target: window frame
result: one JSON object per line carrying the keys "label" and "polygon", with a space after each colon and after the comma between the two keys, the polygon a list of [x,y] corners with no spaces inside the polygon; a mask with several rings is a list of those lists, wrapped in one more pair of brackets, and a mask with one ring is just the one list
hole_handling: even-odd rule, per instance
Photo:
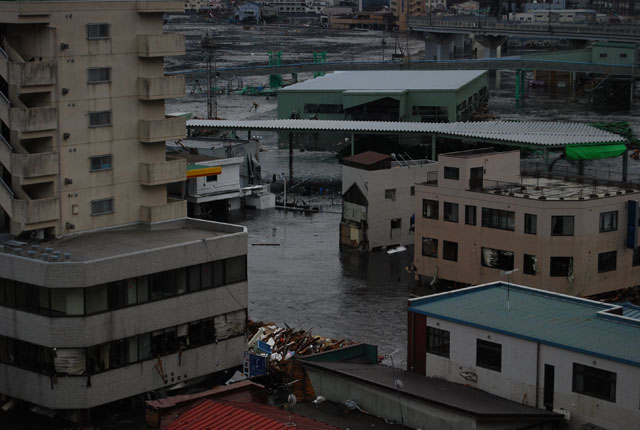
{"label": "window frame", "polygon": [[[89,127],[92,128],[108,127],[113,125],[113,117],[112,110],[108,109],[110,110],[95,111],[89,112]],[[101,118],[96,116],[96,115],[100,115],[103,114],[108,114],[108,123],[92,123],[92,118]]]}
{"label": "window frame", "polygon": [[441,329],[436,327],[427,326],[426,341],[426,353],[435,355],[449,359],[450,357],[450,331]]}
{"label": "window frame", "polygon": [[[618,210],[613,211],[601,212],[599,216],[599,232],[602,233],[616,231],[618,230]],[[611,217],[610,224],[608,228],[605,222],[607,217]]]}
{"label": "window frame", "polygon": [[396,188],[389,188],[391,189],[386,189],[384,190],[385,196],[385,200],[389,200],[396,201],[396,195],[397,197]]}
{"label": "window frame", "polygon": [[[111,31],[110,23],[87,23],[86,26],[87,31],[86,36],[87,40],[102,40],[111,39]],[[105,28],[107,29],[107,35],[105,36],[102,35],[98,36],[93,36],[89,33],[91,32],[90,28],[97,28],[101,30]],[[98,33],[102,33],[102,31],[98,31]]]}
{"label": "window frame", "polygon": [[[573,257],[571,256],[550,256],[549,261],[550,262],[549,267],[549,276],[552,277],[566,277],[570,276],[573,272]],[[554,260],[557,259],[568,259],[569,261],[568,270],[566,274],[562,273],[563,274],[558,274],[556,271],[554,275]]]}
{"label": "window frame", "polygon": [[[497,229],[507,231],[515,231],[515,211],[510,211],[506,210],[482,207],[481,218],[481,226],[483,227]],[[497,223],[493,222],[497,219]]]}
{"label": "window frame", "polygon": [[[107,198],[95,199],[90,201],[91,209],[91,216],[99,216],[104,215],[111,214],[115,212],[115,201],[114,197],[111,197]],[[109,211],[99,212],[94,212],[94,203],[104,202],[106,201],[111,201],[111,207]]]}
{"label": "window frame", "polygon": [[[107,83],[111,82],[111,76],[112,68],[108,66],[104,66],[106,67],[91,67],[87,68],[87,84],[96,84]],[[107,70],[108,72],[108,78],[105,80],[92,80],[91,77],[91,71],[97,71],[100,70]]]}
{"label": "window frame", "polygon": [[[575,216],[571,215],[552,215],[551,224],[551,236],[566,237],[574,236],[575,230]],[[565,219],[571,219],[571,232],[569,233],[564,232],[565,228]],[[557,232],[554,225],[557,225],[563,231]],[[562,224],[556,224],[561,220],[562,220]]]}
{"label": "window frame", "polygon": [[[443,260],[451,261],[456,262],[458,261],[458,248],[459,250],[458,242],[454,242],[445,240],[444,239],[442,244],[443,252]],[[453,252],[454,253],[450,256],[453,258],[448,258],[449,256],[447,251],[449,251],[449,253]]]}
{"label": "window frame", "polygon": [[[441,203],[437,200],[424,199],[422,200],[423,206],[423,218],[429,219],[433,219],[438,220],[439,218],[439,203]],[[426,216],[427,212],[426,208],[429,207],[433,213],[432,212],[431,216]]]}
{"label": "window frame", "polygon": [[537,235],[537,214],[525,213],[524,216],[524,233],[526,234]]}
{"label": "window frame", "polygon": [[605,273],[617,270],[617,250],[612,250],[614,251],[610,251],[598,253],[598,273]]}
{"label": "window frame", "polygon": [[[538,263],[538,259],[535,255],[523,253],[523,273],[529,275],[535,276],[539,271]],[[531,260],[532,262],[530,263],[526,260]]]}
{"label": "window frame", "polygon": [[[572,392],[583,395],[611,402],[616,404],[617,378],[617,373],[574,362],[572,368]],[[584,386],[586,385],[593,386],[594,381],[589,381],[587,385],[584,379],[587,376],[594,378],[600,382],[609,383],[609,395],[607,395],[590,390],[590,388]],[[578,383],[580,378],[582,378],[582,384]]]}
{"label": "window frame", "polygon": [[[465,224],[468,225],[477,225],[477,206],[473,205],[465,205]],[[470,213],[472,213],[473,220],[470,220]],[[471,212],[468,210],[472,209]]]}
{"label": "window frame", "polygon": [[460,169],[457,167],[444,166],[443,172],[444,178],[444,179],[453,180],[459,180],[460,176]]}
{"label": "window frame", "polygon": [[451,202],[443,202],[443,221],[458,223],[459,221],[459,204]]}
{"label": "window frame", "polygon": [[[113,155],[111,154],[103,154],[105,155],[101,155],[91,156],[89,158],[90,163],[89,170],[91,172],[97,172],[101,171],[112,170],[113,168]],[[101,163],[101,167],[98,168],[94,168],[93,163],[95,160],[99,160],[108,157],[109,161],[108,165],[110,166],[108,167],[102,167],[105,163]]]}
{"label": "window frame", "polygon": [[[515,266],[515,252],[506,250],[502,250],[494,248],[484,247],[484,245],[481,249],[481,265],[484,267],[500,270],[513,270]],[[491,265],[487,262],[485,264],[485,249],[497,252],[498,254],[503,253],[507,258],[510,253],[511,264],[509,267],[505,266],[504,267]]]}
{"label": "window frame", "polygon": [[[502,344],[481,339],[476,339],[476,366],[482,368],[502,373],[501,372],[502,356]],[[496,360],[496,356],[490,357],[492,356],[487,357],[483,354],[495,354],[499,354]]]}
{"label": "window frame", "polygon": [[[422,237],[422,248],[421,252],[422,256],[432,258],[438,258],[438,254],[439,240],[434,238]],[[431,245],[431,250],[435,251],[434,252],[430,253],[425,253],[425,242],[427,241],[431,241],[432,247]]]}

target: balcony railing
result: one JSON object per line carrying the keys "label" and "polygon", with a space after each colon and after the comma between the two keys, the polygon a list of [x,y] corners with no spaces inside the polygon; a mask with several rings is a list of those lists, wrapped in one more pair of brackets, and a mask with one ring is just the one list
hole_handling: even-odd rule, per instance
{"label": "balcony railing", "polygon": [[183,117],[177,117],[173,118],[167,118],[159,120],[139,120],[139,140],[146,143],[155,142],[162,142],[168,140],[176,140],[184,138],[186,134],[186,119]]}
{"label": "balcony railing", "polygon": [[155,78],[138,78],[138,95],[141,100],[152,100],[183,97],[185,94],[185,80],[183,75],[172,75]]}
{"label": "balcony railing", "polygon": [[38,223],[55,220],[59,218],[60,212],[60,206],[59,199],[56,197],[30,200],[14,199],[13,202],[13,213],[12,220],[19,223],[28,225]]}
{"label": "balcony railing", "polygon": [[53,130],[57,128],[57,111],[56,107],[38,107],[34,108],[11,108],[10,115],[10,127],[15,130],[21,132],[35,132],[40,131]]}
{"label": "balcony railing", "polygon": [[187,204],[186,200],[174,199],[169,198],[166,205],[152,206],[141,206],[141,219],[143,222],[152,223],[180,218],[185,218],[187,215]]}
{"label": "balcony railing", "polygon": [[138,55],[141,57],[152,57],[175,56],[180,56],[185,54],[185,39],[184,34],[178,33],[166,33],[162,34],[154,34],[138,35],[137,43],[138,47]]}
{"label": "balcony railing", "polygon": [[12,154],[12,164],[11,168],[12,174],[26,179],[59,174],[59,158],[57,153],[49,152],[47,153],[21,154],[16,153]]}
{"label": "balcony railing", "polygon": [[151,186],[177,182],[184,181],[186,180],[186,159],[182,158],[171,158],[166,160],[168,161],[157,163],[140,163],[140,181],[142,185]]}

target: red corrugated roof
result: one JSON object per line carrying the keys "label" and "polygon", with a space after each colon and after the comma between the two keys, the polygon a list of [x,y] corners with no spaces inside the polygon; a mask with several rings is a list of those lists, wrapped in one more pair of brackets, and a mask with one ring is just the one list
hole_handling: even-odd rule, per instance
{"label": "red corrugated roof", "polygon": [[374,164],[387,159],[392,158],[388,155],[379,153],[372,151],[366,151],[346,158],[343,160],[353,163],[364,165],[369,165]]}
{"label": "red corrugated roof", "polygon": [[253,403],[218,401],[205,399],[189,410],[180,415],[175,421],[168,426],[167,430],[290,430],[295,422],[295,428],[301,430],[336,430],[337,428],[275,407]]}

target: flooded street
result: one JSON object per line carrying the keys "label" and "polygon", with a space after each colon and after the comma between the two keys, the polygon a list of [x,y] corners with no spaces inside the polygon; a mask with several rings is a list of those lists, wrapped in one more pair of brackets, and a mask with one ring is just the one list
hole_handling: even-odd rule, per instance
{"label": "flooded street", "polygon": [[[244,220],[234,221],[247,226],[249,231],[249,318],[313,330],[314,334],[340,339],[344,338],[378,345],[381,356],[399,350],[394,356],[395,366],[406,367],[407,301],[412,295],[422,296],[430,293],[427,287],[419,286],[405,269],[411,262],[413,250],[392,255],[381,252],[366,254],[338,251],[340,206],[331,206],[331,211],[307,216],[274,210],[249,212]],[[220,40],[219,65],[226,67],[243,64],[268,64],[267,50],[283,50],[283,61],[310,60],[312,51],[326,50],[331,59],[374,59],[382,55],[380,42],[384,36],[388,43],[392,35],[375,32],[308,34],[307,30],[260,29],[248,32],[237,26],[178,25],[173,30],[187,33],[187,55],[185,61],[169,63],[170,70],[192,72],[187,75],[187,89],[204,64],[195,51],[201,34],[209,30]],[[628,121],[637,134],[640,130],[640,95],[636,88],[636,100],[631,110],[594,108],[591,104],[568,101],[569,89],[527,88],[524,102],[517,106],[515,100],[515,72],[505,71],[491,77],[489,111],[500,119],[599,122]],[[296,149],[294,160],[294,175],[299,182],[312,181],[340,190],[340,165],[334,152],[302,151]],[[218,97],[219,117],[229,119],[276,119],[277,98],[223,95]],[[261,143],[267,150],[260,154],[263,176],[267,180],[288,170],[288,151],[278,148],[276,134],[261,133]],[[202,94],[193,94],[180,100],[172,100],[167,103],[167,111],[190,111],[201,117],[206,116],[206,97]],[[596,161],[591,167],[615,176],[621,167],[620,159]],[[420,40],[410,40],[412,55],[419,56],[424,46]],[[267,76],[244,79],[254,85],[266,85]],[[630,174],[640,174],[640,162],[629,160]],[[248,112],[254,101],[261,105],[258,112]],[[560,161],[557,168],[571,168],[568,162]]]}

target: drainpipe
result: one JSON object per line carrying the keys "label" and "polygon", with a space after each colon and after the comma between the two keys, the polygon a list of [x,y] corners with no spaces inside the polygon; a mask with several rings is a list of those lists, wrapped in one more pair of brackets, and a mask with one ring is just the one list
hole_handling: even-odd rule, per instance
{"label": "drainpipe", "polygon": [[536,341],[536,376],[535,397],[535,406],[538,410],[539,406],[539,383],[540,365],[539,367],[540,359],[540,343]]}

